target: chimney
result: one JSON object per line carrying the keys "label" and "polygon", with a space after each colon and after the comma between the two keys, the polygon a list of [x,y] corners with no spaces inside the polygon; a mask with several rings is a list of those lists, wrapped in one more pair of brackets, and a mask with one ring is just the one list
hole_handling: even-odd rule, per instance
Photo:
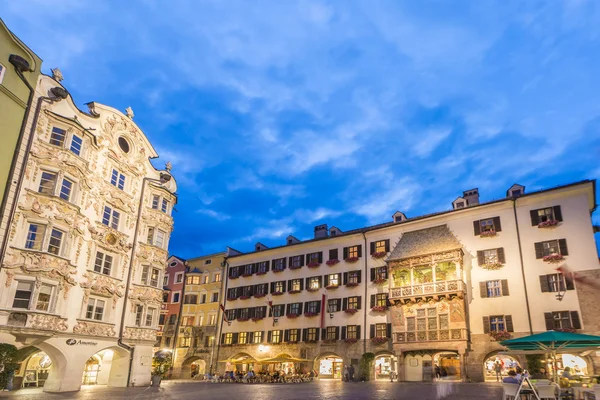
{"label": "chimney", "polygon": [[321,238],[325,238],[329,236],[327,224],[322,224],[314,227],[314,238],[316,239]]}
{"label": "chimney", "polygon": [[469,190],[463,192],[463,197],[466,201],[466,205],[469,206],[478,205],[479,203],[479,195],[478,190],[479,189],[476,188]]}

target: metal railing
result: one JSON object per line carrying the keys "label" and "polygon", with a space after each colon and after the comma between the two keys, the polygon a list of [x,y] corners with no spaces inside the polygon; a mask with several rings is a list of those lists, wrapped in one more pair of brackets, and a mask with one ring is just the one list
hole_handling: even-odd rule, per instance
{"label": "metal railing", "polygon": [[423,342],[442,341],[467,340],[467,333],[465,328],[457,328],[455,329],[446,329],[423,331],[394,332],[394,336],[395,342]]}

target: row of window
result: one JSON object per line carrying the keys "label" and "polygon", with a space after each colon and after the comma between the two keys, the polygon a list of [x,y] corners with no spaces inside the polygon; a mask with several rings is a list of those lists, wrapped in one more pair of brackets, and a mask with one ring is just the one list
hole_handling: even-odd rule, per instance
{"label": "row of window", "polygon": [[[357,340],[361,339],[361,325],[347,325],[345,326],[332,326],[324,328],[313,328],[277,330],[267,331],[266,342],[271,344],[284,343],[296,343],[301,341],[308,342],[316,342],[320,340],[340,340],[353,339]],[[264,331],[255,331],[253,332],[223,333],[221,339],[221,344],[227,345],[242,344],[261,344],[264,339]],[[387,337],[387,324],[377,324],[377,327],[373,326],[375,332],[383,337]]]}
{"label": "row of window", "polygon": [[[188,276],[186,282],[187,285],[193,285],[206,284],[210,283],[209,280],[209,275],[204,275],[203,277],[199,276]],[[218,272],[213,275],[213,279],[212,282],[221,282],[221,274],[222,273]]]}
{"label": "row of window", "polygon": [[[573,281],[565,279],[565,276],[561,273],[551,274],[543,275],[539,276],[541,291],[544,292],[563,292],[567,290],[575,290]],[[510,294],[507,280],[489,280],[491,281],[480,282],[480,296],[483,298],[487,298],[507,296]]]}
{"label": "row of window", "polygon": [[[183,304],[203,304],[207,303],[207,294],[199,294],[201,295],[193,294],[185,294]],[[219,292],[213,292],[210,298],[210,302],[219,302]],[[173,292],[173,296],[172,303],[179,303],[179,298],[180,292]],[[169,295],[166,292],[165,295]]]}
{"label": "row of window", "polygon": [[[195,316],[182,316],[181,326],[194,326],[196,321],[198,326],[203,326],[204,320],[204,316],[199,314],[197,322]],[[161,314],[159,320],[159,325],[164,325],[166,319],[169,325],[173,325],[177,323],[177,314],[169,314],[167,320],[167,314]],[[212,326],[216,325],[217,319],[217,313],[213,314],[209,314],[206,321],[208,326]]]}
{"label": "row of window", "polygon": [[[180,337],[179,342],[179,347],[193,347],[198,348],[202,344],[206,347],[213,347],[215,340],[215,336],[207,336],[205,337],[199,336],[192,337],[188,336],[185,337]],[[171,342],[171,338],[166,336],[166,342],[165,347],[169,347]]]}
{"label": "row of window", "polygon": [[[545,224],[551,222],[558,222],[563,221],[561,206],[553,206],[540,209],[530,210],[531,222],[532,226],[540,226],[540,224]],[[500,217],[494,217],[473,221],[474,233],[475,236],[487,235],[491,233],[499,232],[502,230],[501,226]]]}
{"label": "row of window", "polygon": [[306,289],[310,291],[318,290],[323,287],[333,288],[343,285],[357,285],[361,283],[361,270],[356,270],[342,273],[328,274],[328,275],[294,279],[270,282],[270,291],[268,291],[268,283],[229,288],[227,294],[227,299],[236,299],[243,296],[248,297],[255,295],[266,295],[272,293],[298,292]]}
{"label": "row of window", "polygon": [[[548,256],[557,255],[564,256],[568,255],[568,251],[566,239],[559,239],[557,240],[552,240],[534,243],[534,247],[536,256],[536,259],[541,259]],[[477,252],[478,265],[501,264],[506,264],[506,258],[504,248],[485,249]]]}
{"label": "row of window", "polygon": [[[581,329],[581,324],[578,312],[576,311],[558,311],[554,312],[548,312],[544,313],[545,324],[547,330],[576,329]],[[511,315],[496,315],[492,316],[483,316],[483,323],[484,333],[488,333],[492,331],[503,331],[514,332],[512,317]]]}

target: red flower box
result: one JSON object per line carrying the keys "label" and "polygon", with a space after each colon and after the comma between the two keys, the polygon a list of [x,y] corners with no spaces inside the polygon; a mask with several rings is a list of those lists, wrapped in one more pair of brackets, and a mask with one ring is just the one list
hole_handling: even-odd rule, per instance
{"label": "red flower box", "polygon": [[356,309],[347,309],[343,311],[346,313],[352,315],[358,312],[358,310]]}
{"label": "red flower box", "polygon": [[559,221],[555,220],[546,220],[548,221],[544,221],[538,224],[538,228],[546,228],[553,227],[558,225]]}
{"label": "red flower box", "polygon": [[316,268],[320,266],[321,264],[318,262],[312,262],[306,265],[308,266],[306,267],[311,268]]}
{"label": "red flower box", "polygon": [[389,340],[389,338],[385,337],[375,337],[370,340],[376,345],[380,345],[388,342]]}
{"label": "red flower box", "polygon": [[249,318],[237,318],[237,321],[240,322],[245,322],[249,320]]}
{"label": "red flower box", "polygon": [[271,294],[271,295],[276,296],[284,295],[283,294],[283,292],[274,292],[272,293]]}
{"label": "red flower box", "polygon": [[371,254],[371,257],[375,259],[379,259],[385,257],[385,255],[388,253],[384,252],[373,252],[375,253]]}
{"label": "red flower box", "polygon": [[543,261],[551,263],[556,263],[560,262],[564,259],[562,255],[558,254],[551,254],[553,255],[545,256],[543,257]]}
{"label": "red flower box", "polygon": [[387,311],[388,307],[386,306],[375,306],[371,308],[372,311],[377,312],[383,312]]}
{"label": "red flower box", "polygon": [[250,319],[254,322],[257,322],[265,318],[263,317],[254,317]]}
{"label": "red flower box", "polygon": [[349,287],[355,287],[359,285],[358,283],[354,282],[349,282],[344,286]]}
{"label": "red flower box", "polygon": [[386,282],[387,282],[387,278],[378,278],[374,280],[373,283],[378,284],[382,284]]}
{"label": "red flower box", "polygon": [[325,339],[321,341],[324,343],[335,343],[338,341],[334,339]]}
{"label": "red flower box", "polygon": [[496,231],[494,230],[489,230],[487,231],[483,231],[480,233],[480,237],[484,237],[482,238],[489,237],[493,237],[497,235]]}
{"label": "red flower box", "polygon": [[306,317],[313,317],[319,315],[318,313],[310,312],[305,312],[304,315]]}
{"label": "red flower box", "polygon": [[336,289],[340,286],[338,285],[330,285],[326,286],[326,289]]}
{"label": "red flower box", "polygon": [[344,340],[346,344],[347,343],[350,344],[358,342],[356,338],[348,338]]}
{"label": "red flower box", "polygon": [[243,300],[248,299],[252,296],[246,295],[242,295],[244,296],[240,296],[239,299]]}
{"label": "red flower box", "polygon": [[496,341],[500,341],[507,340],[511,338],[511,334],[507,331],[503,330],[505,331],[491,331],[490,330],[489,335],[492,339]]}
{"label": "red flower box", "polygon": [[340,262],[338,259],[331,259],[326,262],[326,263],[328,266],[332,266]]}
{"label": "red flower box", "polygon": [[572,333],[576,333],[577,330],[574,328],[558,328],[560,329],[555,329],[555,331],[562,332]]}
{"label": "red flower box", "polygon": [[358,261],[359,259],[359,257],[347,257],[344,261],[348,263],[354,263]]}
{"label": "red flower box", "polygon": [[302,268],[302,266],[289,266],[290,271],[291,270],[294,270]]}
{"label": "red flower box", "polygon": [[298,314],[290,313],[292,314],[287,314],[286,317],[290,319],[295,319],[299,317],[299,314]]}
{"label": "red flower box", "polygon": [[275,273],[279,273],[283,271],[283,269],[273,269],[274,274]]}
{"label": "red flower box", "polygon": [[237,279],[240,277],[238,276],[232,276],[228,279]]}
{"label": "red flower box", "polygon": [[255,296],[253,297],[257,298],[261,298],[266,296],[266,294],[264,293],[258,293],[253,295]]}
{"label": "red flower box", "polygon": [[294,294],[299,293],[302,291],[300,290],[289,290],[288,293],[290,294]]}
{"label": "red flower box", "polygon": [[308,288],[307,291],[312,292],[316,292],[320,290],[320,288]]}
{"label": "red flower box", "polygon": [[245,277],[249,277],[253,275],[252,273],[245,273],[241,276]]}
{"label": "red flower box", "polygon": [[233,301],[237,300],[237,297],[229,297],[228,296],[227,301]]}
{"label": "red flower box", "polygon": [[264,275],[268,272],[264,271],[260,271],[255,274],[257,275]]}

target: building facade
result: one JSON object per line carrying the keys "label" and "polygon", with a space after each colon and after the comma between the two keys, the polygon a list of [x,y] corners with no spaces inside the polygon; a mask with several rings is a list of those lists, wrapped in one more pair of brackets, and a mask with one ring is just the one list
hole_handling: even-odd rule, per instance
{"label": "building facade", "polygon": [[150,383],[152,356],[162,299],[162,285],[169,237],[173,227],[171,211],[176,201],[176,183],[170,172],[170,165],[163,171],[156,170],[149,161],[158,156],[144,134],[133,121],[133,112],[129,108],[126,115],[110,107],[95,103],[88,103],[89,112],[81,112],[60,82],[62,78],[55,69],[53,76],[40,76],[33,101],[41,106],[29,115],[32,141],[24,161],[25,169],[23,184],[18,193],[16,211],[10,223],[8,243],[0,272],[0,341],[17,345],[22,356],[20,368],[15,377],[15,386],[43,386],[45,391],[58,392],[78,390],[82,384],[106,384],[110,386],[143,385]]}
{"label": "building facade", "polygon": [[29,132],[31,127],[26,124],[28,115],[35,106],[33,99],[33,95],[37,81],[41,71],[42,60],[12,33],[0,18],[0,163],[0,254],[5,246],[6,230],[15,202],[17,188],[22,176],[22,164]]}
{"label": "building facade", "polygon": [[176,256],[170,256],[167,261],[165,271],[163,278],[163,296],[157,336],[156,350],[168,351],[172,352],[175,347],[175,333],[179,320],[184,286],[184,282],[186,271],[186,260],[180,258]]}
{"label": "building facade", "polygon": [[184,294],[182,298],[181,313],[175,352],[173,359],[173,378],[189,378],[209,372],[215,364],[215,347],[217,340],[219,326],[218,322],[222,317],[220,309],[224,270],[224,261],[228,252],[221,252],[188,260],[188,270],[186,274]]}
{"label": "building facade", "polygon": [[[588,279],[600,279],[600,269],[590,215],[596,209],[595,182],[590,180],[527,194],[520,184],[509,188],[505,198],[480,204],[478,189],[467,191],[454,201],[452,211],[411,218],[397,211],[391,222],[348,232],[324,225],[315,227],[315,238],[302,242],[290,236],[285,246],[270,248],[258,243],[253,252],[229,257],[224,300],[226,310],[219,347],[220,370],[267,368],[259,361],[282,354],[305,360],[302,364],[284,363],[277,368],[316,369],[322,378],[340,378],[345,365],[358,366],[361,355],[369,351],[376,355],[373,368],[376,379],[387,379],[393,370],[404,381],[432,380],[436,364],[448,379],[481,381],[492,378],[490,367],[498,359],[508,368],[525,362],[525,357],[505,357],[498,342],[509,336],[516,337],[553,329],[599,334],[600,317],[593,307],[599,293],[583,281],[573,281],[573,274]],[[599,357],[592,354],[563,356],[560,366],[575,366],[590,374],[600,371]]]}

